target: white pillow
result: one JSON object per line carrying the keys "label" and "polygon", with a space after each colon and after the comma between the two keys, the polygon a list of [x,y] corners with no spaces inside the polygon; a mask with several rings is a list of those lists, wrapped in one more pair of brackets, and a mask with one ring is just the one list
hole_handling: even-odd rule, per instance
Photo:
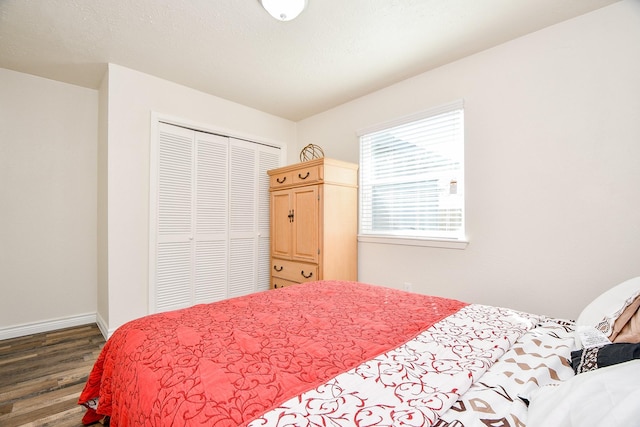
{"label": "white pillow", "polygon": [[[608,337],[611,335],[615,321],[623,312],[640,294],[640,275],[621,283],[603,293],[586,306],[576,321],[576,327],[584,326],[593,327],[601,331]],[[581,340],[576,336],[578,344]]]}
{"label": "white pillow", "polygon": [[542,387],[531,397],[528,413],[527,427],[565,427],[638,426],[640,422],[640,386],[640,359],[627,362],[579,374],[566,381],[555,386],[551,385]]}

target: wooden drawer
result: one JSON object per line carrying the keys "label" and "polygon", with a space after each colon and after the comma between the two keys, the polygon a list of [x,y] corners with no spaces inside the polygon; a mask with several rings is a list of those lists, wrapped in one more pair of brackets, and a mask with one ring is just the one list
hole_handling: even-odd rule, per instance
{"label": "wooden drawer", "polygon": [[274,189],[286,187],[293,185],[293,172],[283,172],[270,176],[270,189]]}
{"label": "wooden drawer", "polygon": [[301,168],[297,170],[293,171],[293,183],[296,185],[301,185],[305,184],[316,183],[322,180],[322,166],[316,165],[317,166],[312,166]]}
{"label": "wooden drawer", "polygon": [[276,289],[284,287],[294,285],[299,283],[297,282],[291,281],[277,277],[272,276],[271,279],[271,289]]}
{"label": "wooden drawer", "polygon": [[298,283],[319,280],[318,275],[318,266],[315,264],[304,263],[287,260],[272,258],[272,267],[271,271],[272,277],[276,277]]}
{"label": "wooden drawer", "polygon": [[301,186],[318,183],[323,181],[323,174],[324,172],[323,165],[315,161],[313,163],[309,164],[304,163],[285,167],[269,171],[270,179],[270,190],[274,190],[296,186]]}

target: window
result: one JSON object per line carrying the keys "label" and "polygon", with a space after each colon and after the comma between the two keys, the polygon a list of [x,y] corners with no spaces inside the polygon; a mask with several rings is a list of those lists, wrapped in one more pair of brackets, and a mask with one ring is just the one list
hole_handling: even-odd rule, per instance
{"label": "window", "polygon": [[370,236],[400,238],[461,241],[465,239],[464,218],[464,119],[462,100],[434,109],[360,131],[360,237]]}

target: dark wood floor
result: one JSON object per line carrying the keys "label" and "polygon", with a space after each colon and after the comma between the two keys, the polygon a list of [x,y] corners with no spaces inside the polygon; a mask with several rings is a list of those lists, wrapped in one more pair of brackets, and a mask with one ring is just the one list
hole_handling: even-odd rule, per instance
{"label": "dark wood floor", "polygon": [[81,419],[85,410],[76,403],[87,377],[105,341],[96,325],[87,325],[50,332],[32,335],[0,341],[0,426],[6,427],[19,426],[41,426],[74,427],[82,426]]}

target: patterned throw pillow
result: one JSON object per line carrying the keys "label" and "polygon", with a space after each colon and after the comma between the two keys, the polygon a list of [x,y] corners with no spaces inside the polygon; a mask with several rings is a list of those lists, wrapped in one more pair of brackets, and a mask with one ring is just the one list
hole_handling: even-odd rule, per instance
{"label": "patterned throw pillow", "polygon": [[[608,290],[596,298],[588,305],[583,309],[576,321],[576,327],[584,326],[593,327],[599,330],[610,339],[613,333],[616,332],[615,323],[621,316],[624,317],[626,309],[634,304],[640,296],[640,276],[625,281]],[[581,343],[580,336],[576,334],[577,343]],[[618,327],[621,328],[622,326],[619,321]]]}
{"label": "patterned throw pillow", "polygon": [[640,344],[634,343],[622,343],[618,344],[611,344],[603,346],[579,350],[571,352],[571,364],[576,374],[591,371],[604,367],[622,363],[636,359],[640,359]]}
{"label": "patterned throw pillow", "polygon": [[[612,335],[611,340],[615,343],[640,343],[640,296],[636,299],[639,304],[635,304],[627,308],[623,314],[616,322],[615,329],[619,329],[615,337]],[[631,314],[627,317],[630,312]]]}

